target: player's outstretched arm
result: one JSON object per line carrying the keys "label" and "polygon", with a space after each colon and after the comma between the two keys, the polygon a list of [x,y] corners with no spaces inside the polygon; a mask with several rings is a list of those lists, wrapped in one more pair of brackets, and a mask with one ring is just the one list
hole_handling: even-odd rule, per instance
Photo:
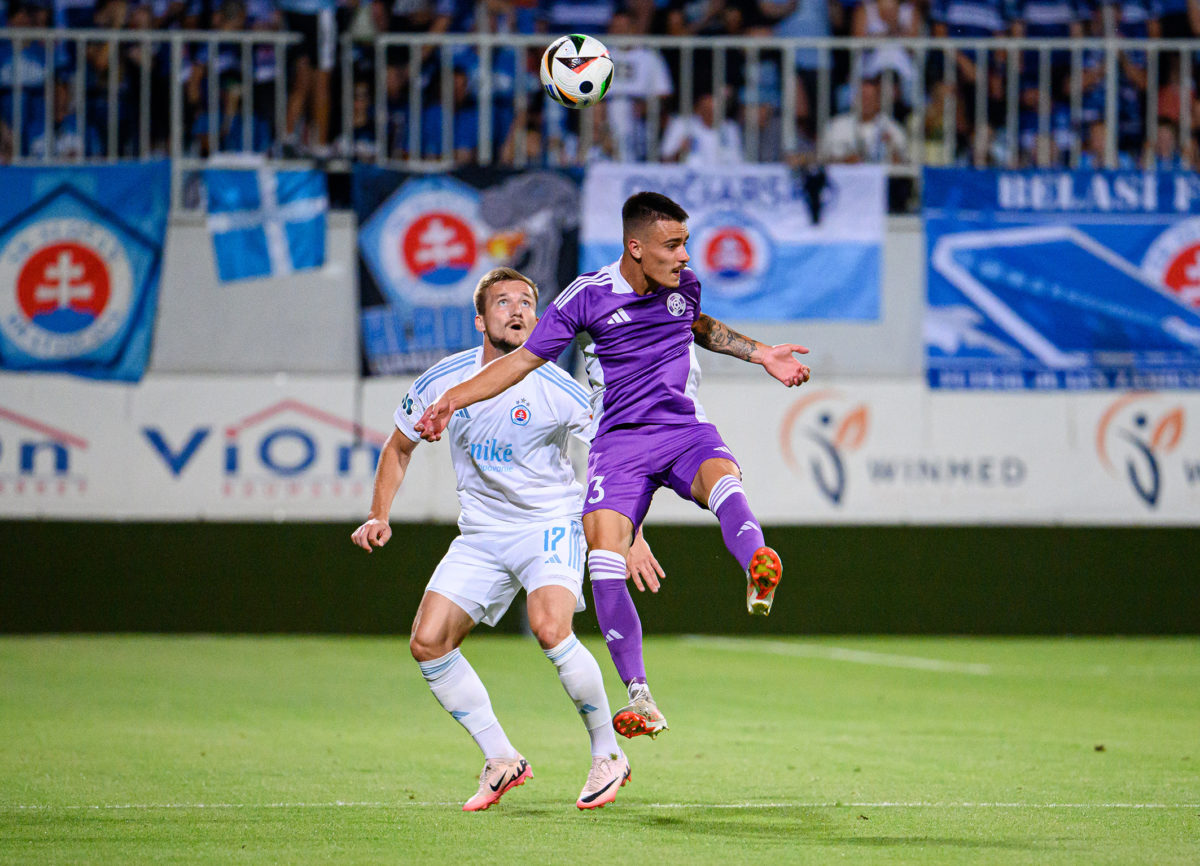
{"label": "player's outstretched arm", "polygon": [[639,527],[631,546],[627,561],[627,578],[632,579],[639,591],[644,591],[648,588],[652,593],[657,593],[660,586],[660,578],[665,578],[665,572],[655,557],[644,537],[642,527]]}
{"label": "player's outstretched arm", "polygon": [[375,477],[372,501],[368,519],[352,533],[352,542],[370,553],[374,547],[380,547],[387,543],[392,534],[389,522],[390,507],[402,482],[413,451],[418,443],[411,440],[397,429],[393,428],[392,432],[381,450]]}
{"label": "player's outstretched arm", "polygon": [[497,395],[518,382],[535,369],[545,363],[543,359],[522,347],[506,354],[485,366],[472,377],[449,389],[432,405],[428,407],[414,427],[426,441],[438,441],[454,412],[465,407]]}
{"label": "player's outstretched arm", "polygon": [[810,378],[810,369],[795,359],[792,353],[807,354],[809,350],[804,346],[793,344],[782,344],[770,346],[736,332],[723,323],[705,314],[701,313],[692,327],[695,343],[705,349],[739,358],[748,362],[762,365],[767,372],[788,387],[801,385]]}

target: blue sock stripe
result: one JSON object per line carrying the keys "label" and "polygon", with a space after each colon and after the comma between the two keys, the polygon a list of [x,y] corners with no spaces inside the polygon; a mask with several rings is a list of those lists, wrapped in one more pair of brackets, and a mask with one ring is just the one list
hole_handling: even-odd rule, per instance
{"label": "blue sock stripe", "polygon": [[456,649],[442,657],[426,662],[419,662],[418,665],[425,679],[429,680],[434,678],[447,671],[462,658],[460,650]]}
{"label": "blue sock stripe", "polygon": [[580,644],[578,639],[573,633],[556,647],[543,651],[551,662],[557,664],[567,656],[571,654]]}

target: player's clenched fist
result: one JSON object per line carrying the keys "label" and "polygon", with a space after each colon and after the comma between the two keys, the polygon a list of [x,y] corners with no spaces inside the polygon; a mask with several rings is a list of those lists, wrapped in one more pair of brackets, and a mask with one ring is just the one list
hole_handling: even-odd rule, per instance
{"label": "player's clenched fist", "polygon": [[373,547],[381,547],[386,544],[392,535],[392,531],[387,521],[373,518],[365,522],[352,533],[352,541],[358,546],[370,553]]}
{"label": "player's clenched fist", "polygon": [[439,441],[454,411],[449,402],[443,397],[427,408],[413,428],[427,441]]}

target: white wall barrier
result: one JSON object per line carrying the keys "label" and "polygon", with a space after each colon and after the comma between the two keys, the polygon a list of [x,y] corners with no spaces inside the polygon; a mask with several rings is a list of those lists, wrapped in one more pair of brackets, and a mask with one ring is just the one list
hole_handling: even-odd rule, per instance
{"label": "white wall barrier", "polygon": [[[931,393],[921,385],[819,380],[790,392],[764,378],[760,383],[710,382],[701,389],[704,405],[742,465],[751,502],[763,522],[777,524],[903,523],[1102,524],[1200,524],[1200,395],[1188,392],[1078,394],[1066,393]],[[135,388],[59,377],[0,375],[0,517],[172,520],[359,520],[368,508],[377,448],[391,428],[391,412],[408,387],[408,379],[359,381],[352,377],[191,377],[151,375]],[[392,514],[398,520],[451,522],[458,514],[445,442],[419,448]],[[652,522],[703,522],[712,518],[663,491],[652,509]]]}
{"label": "white wall barrier", "polygon": [[[149,370],[150,374],[270,374],[279,369],[307,375],[355,375],[359,369],[356,234],[353,214],[334,212],[329,215],[326,267],[280,277],[221,284],[216,277],[211,241],[203,221],[194,216],[175,214],[169,224],[159,307]],[[925,309],[925,243],[920,220],[914,216],[889,218],[884,243],[880,320],[853,322],[825,320],[777,321],[727,320],[732,327],[768,343],[799,342],[811,347],[810,363],[828,377],[918,377],[923,375],[922,317]],[[706,373],[714,380],[754,375],[742,362],[722,355],[705,358]]]}

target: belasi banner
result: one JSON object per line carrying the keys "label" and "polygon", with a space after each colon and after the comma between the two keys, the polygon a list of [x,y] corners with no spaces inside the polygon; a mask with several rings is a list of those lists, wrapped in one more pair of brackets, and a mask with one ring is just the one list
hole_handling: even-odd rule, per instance
{"label": "belasi banner", "polygon": [[1200,388],[1200,176],[1190,172],[1095,171],[986,171],[927,168],[924,174],[924,218],[928,257],[928,305],[924,324],[928,381],[932,387],[1003,389],[1153,389]]}

